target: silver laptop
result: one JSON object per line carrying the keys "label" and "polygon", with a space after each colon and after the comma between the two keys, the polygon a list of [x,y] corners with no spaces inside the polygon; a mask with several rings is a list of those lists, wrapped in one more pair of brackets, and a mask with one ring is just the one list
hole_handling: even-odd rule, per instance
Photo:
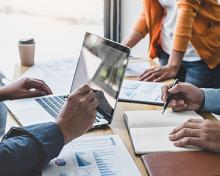
{"label": "silver laptop", "polygon": [[[79,57],[75,74],[73,72],[73,78],[72,85],[68,94],[76,90],[84,84],[88,84],[92,88],[95,90],[96,96],[99,102],[99,106],[97,109],[97,115],[96,120],[93,125],[94,128],[103,126],[107,125],[111,123],[117,102],[119,93],[122,83],[130,52],[130,49],[112,41],[98,36],[90,33],[86,33],[84,39],[83,45],[81,49],[80,57]],[[65,95],[52,95],[40,97],[20,99],[21,100],[6,101],[5,103],[8,109],[11,113],[22,126],[30,125],[38,123],[47,122],[53,122],[57,117],[65,101]]]}

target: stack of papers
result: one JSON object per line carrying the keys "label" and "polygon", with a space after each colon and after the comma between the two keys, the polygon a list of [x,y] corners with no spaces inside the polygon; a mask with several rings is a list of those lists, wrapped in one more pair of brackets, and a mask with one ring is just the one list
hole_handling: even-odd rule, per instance
{"label": "stack of papers", "polygon": [[138,103],[145,103],[159,105],[163,105],[164,103],[161,99],[161,89],[164,84],[163,83],[147,82],[132,80],[124,80],[123,85],[122,83],[122,88],[120,92],[119,99],[119,101],[131,102]]}
{"label": "stack of papers", "polygon": [[54,94],[67,94],[70,90],[74,75],[76,69],[77,61],[79,59],[70,58],[72,59],[66,59],[54,60],[45,62],[41,62],[37,63],[33,66],[26,72],[22,75],[22,77],[26,77],[35,78],[42,80],[49,86]]}
{"label": "stack of papers", "polygon": [[150,68],[150,65],[147,59],[129,59],[129,62],[126,69],[125,76],[134,76],[136,77],[142,74],[146,69]]}
{"label": "stack of papers", "polygon": [[43,176],[88,176],[141,176],[139,171],[119,136],[115,135],[108,136],[93,137],[85,138],[81,138],[77,139],[65,146],[58,157],[51,161],[47,167],[43,171]]}

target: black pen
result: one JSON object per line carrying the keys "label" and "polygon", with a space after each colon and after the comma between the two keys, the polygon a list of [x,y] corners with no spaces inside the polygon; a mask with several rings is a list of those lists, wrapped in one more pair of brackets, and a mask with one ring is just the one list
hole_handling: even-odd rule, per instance
{"label": "black pen", "polygon": [[[169,92],[168,97],[163,107],[162,115],[164,113],[168,106],[173,96],[172,97],[172,93],[171,95]],[[171,88],[175,86],[177,83],[178,85],[179,80],[177,78],[173,83]]]}

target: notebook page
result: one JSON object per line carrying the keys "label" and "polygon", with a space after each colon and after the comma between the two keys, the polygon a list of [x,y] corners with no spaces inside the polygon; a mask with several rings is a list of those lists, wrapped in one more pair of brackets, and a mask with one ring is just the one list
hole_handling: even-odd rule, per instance
{"label": "notebook page", "polygon": [[168,137],[170,132],[173,130],[173,127],[162,127],[160,128],[132,128],[130,129],[130,133],[133,144],[135,151],[135,153],[139,154],[143,154],[147,153],[163,151],[165,152],[174,151],[196,151],[201,149],[194,147],[182,148],[184,147],[175,147]]}
{"label": "notebook page", "polygon": [[128,127],[131,128],[135,128],[154,127],[174,127],[178,126],[183,123],[189,119],[194,118],[198,119],[202,119],[202,117],[197,114],[193,111],[181,112],[177,113],[170,111],[172,110],[167,110],[162,116],[162,110],[148,110],[146,111],[126,111],[125,114],[125,119]]}

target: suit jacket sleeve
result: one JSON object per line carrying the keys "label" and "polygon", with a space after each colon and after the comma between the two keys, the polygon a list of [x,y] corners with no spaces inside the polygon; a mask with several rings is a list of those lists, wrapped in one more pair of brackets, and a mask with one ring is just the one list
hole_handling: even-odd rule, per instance
{"label": "suit jacket sleeve", "polygon": [[202,89],[204,93],[205,97],[204,104],[204,106],[202,110],[205,111],[211,112],[213,113],[220,114],[220,89]]}
{"label": "suit jacket sleeve", "polygon": [[22,128],[14,128],[10,129],[8,133],[4,137],[0,145],[0,175],[11,176],[22,175],[33,175],[40,171],[49,161],[57,156],[60,152],[64,144],[64,140],[63,135],[57,126],[53,123],[44,123]]}

